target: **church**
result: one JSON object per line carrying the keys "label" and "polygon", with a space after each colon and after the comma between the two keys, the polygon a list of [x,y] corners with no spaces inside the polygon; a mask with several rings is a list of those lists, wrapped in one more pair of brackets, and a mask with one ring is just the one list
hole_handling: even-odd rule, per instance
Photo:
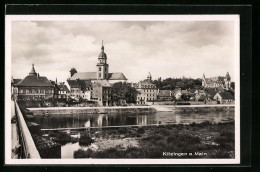
{"label": "church", "polygon": [[107,62],[107,56],[105,52],[104,51],[103,40],[102,43],[101,51],[98,57],[98,62],[96,66],[97,67],[97,71],[93,72],[79,72],[79,74],[75,68],[73,68],[70,70],[71,78],[70,76],[69,80],[89,80],[94,83],[97,80],[106,80],[111,84],[118,82],[121,82],[126,83],[127,81],[127,79],[122,72],[114,73],[109,73],[109,65]]}
{"label": "church", "polygon": [[202,82],[202,86],[205,88],[215,88],[220,87],[224,89],[229,90],[231,87],[231,78],[228,72],[227,71],[226,76],[221,76],[206,78],[204,74],[203,73]]}

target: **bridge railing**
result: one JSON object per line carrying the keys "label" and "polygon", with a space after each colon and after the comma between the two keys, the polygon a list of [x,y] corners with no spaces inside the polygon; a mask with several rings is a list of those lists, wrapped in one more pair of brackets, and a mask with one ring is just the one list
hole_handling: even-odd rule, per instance
{"label": "bridge railing", "polygon": [[29,130],[24,119],[19,107],[16,101],[15,102],[15,108],[17,116],[19,128],[20,130],[21,139],[23,146],[23,148],[26,160],[27,159],[41,159],[41,158],[33,140],[33,139]]}

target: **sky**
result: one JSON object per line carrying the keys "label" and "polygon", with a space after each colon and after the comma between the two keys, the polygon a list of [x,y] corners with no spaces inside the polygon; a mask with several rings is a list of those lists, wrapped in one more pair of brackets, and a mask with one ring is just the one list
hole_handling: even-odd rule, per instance
{"label": "sky", "polygon": [[36,72],[52,80],[58,79],[58,82],[65,82],[70,75],[69,71],[74,66],[78,72],[92,72],[97,71],[98,56],[101,50],[101,43],[104,39],[105,52],[107,55],[109,67],[109,72],[122,72],[128,78],[128,82],[137,82],[146,78],[149,72],[155,80],[159,77],[163,79],[171,77],[177,78],[181,77],[202,78],[203,72],[206,77],[221,76],[225,76],[228,71],[233,79],[235,71],[234,61],[235,59],[234,25],[234,21],[130,21],[12,21],[11,38],[11,56],[12,74],[13,78],[24,78],[30,72],[32,64],[34,64]]}

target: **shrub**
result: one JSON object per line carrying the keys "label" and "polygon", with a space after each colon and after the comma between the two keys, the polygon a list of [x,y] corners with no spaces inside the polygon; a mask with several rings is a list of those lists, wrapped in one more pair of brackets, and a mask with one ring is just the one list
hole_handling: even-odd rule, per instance
{"label": "shrub", "polygon": [[82,146],[87,146],[94,142],[93,138],[92,140],[91,137],[88,135],[90,134],[84,134],[83,136],[82,134],[79,140],[79,145]]}
{"label": "shrub", "polygon": [[142,134],[146,132],[145,131],[143,128],[138,128],[137,131],[138,134]]}
{"label": "shrub", "polygon": [[127,128],[126,127],[122,127],[118,129],[118,133],[121,134],[126,134],[127,132]]}
{"label": "shrub", "polygon": [[88,158],[92,157],[93,151],[90,149],[89,149],[86,151],[85,151],[81,149],[78,150],[74,152],[74,156],[72,157],[77,158]]}

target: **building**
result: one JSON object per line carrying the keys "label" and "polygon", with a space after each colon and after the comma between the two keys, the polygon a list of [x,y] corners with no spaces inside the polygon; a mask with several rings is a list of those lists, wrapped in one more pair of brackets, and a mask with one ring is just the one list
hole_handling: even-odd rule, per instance
{"label": "building", "polygon": [[146,104],[147,99],[147,95],[145,94],[139,93],[138,95],[137,93],[136,102],[138,104]]}
{"label": "building", "polygon": [[68,97],[79,99],[82,98],[84,100],[88,100],[90,101],[92,97],[93,86],[91,81],[89,80],[82,80],[78,79],[76,80],[67,80],[68,86],[69,91],[67,95],[68,95]]}
{"label": "building", "polygon": [[205,88],[206,96],[206,100],[209,101],[213,101],[214,99],[214,97],[218,91],[218,89],[216,88]]}
{"label": "building", "polygon": [[205,88],[213,88],[222,87],[224,89],[229,90],[231,87],[231,78],[228,72],[227,72],[226,76],[220,76],[208,78],[207,79],[203,73],[202,82],[202,86]]}
{"label": "building", "polygon": [[111,84],[106,80],[97,80],[93,82],[93,92],[91,100],[92,100],[98,103],[99,106],[107,106],[112,104],[111,99]]}
{"label": "building", "polygon": [[223,103],[230,103],[234,101],[234,96],[229,92],[217,92],[215,96],[214,97],[215,100],[217,100],[217,102],[222,104]]}
{"label": "building", "polygon": [[159,90],[158,93],[158,100],[163,101],[168,101],[172,100],[174,96],[173,91],[169,90]]}
{"label": "building", "polygon": [[31,71],[28,76],[27,76],[16,84],[13,85],[14,89],[14,98],[20,100],[32,100],[45,99],[49,99],[54,97],[54,86],[51,82],[51,81],[47,79],[48,78],[44,76],[40,76],[38,72],[37,74],[36,72],[33,64],[32,67]]}
{"label": "building", "polygon": [[196,92],[195,94],[196,90],[197,89],[188,89],[188,93],[191,101],[194,101],[195,99],[195,98]]}
{"label": "building", "polygon": [[182,96],[181,88],[175,88],[173,91],[175,99],[177,100],[181,100],[181,94]]}
{"label": "building", "polygon": [[13,76],[11,79],[11,90],[12,100],[14,97],[13,98],[14,94],[14,89],[18,89],[13,86],[15,85],[21,81],[23,79],[13,79]]}
{"label": "building", "polygon": [[107,56],[104,50],[103,42],[102,44],[101,51],[98,57],[98,63],[96,64],[97,70],[98,71],[90,72],[80,72],[79,74],[75,68],[72,68],[70,71],[70,75],[71,73],[69,80],[74,80],[78,79],[83,80],[88,80],[92,81],[101,80],[106,80],[111,84],[118,82],[121,82],[126,83],[127,81],[127,79],[122,72],[114,73],[109,73],[109,65],[107,62]]}
{"label": "building", "polygon": [[206,98],[206,92],[203,90],[196,90],[195,93],[196,93],[195,98],[196,101],[204,101]]}
{"label": "building", "polygon": [[158,95],[157,89],[155,84],[152,84],[152,77],[150,73],[149,73],[147,77],[148,78],[135,84],[133,84],[133,86],[138,92],[139,90],[139,95],[137,95],[137,103],[140,104],[144,104],[139,102],[143,102],[143,101],[145,97],[146,101],[144,101],[144,102],[151,101],[149,102],[154,101],[158,100],[157,99],[157,93]]}
{"label": "building", "polygon": [[66,87],[65,82],[61,82],[58,84],[57,85],[59,89],[58,92],[58,99],[60,99],[67,100],[68,98],[69,90],[67,86]]}

